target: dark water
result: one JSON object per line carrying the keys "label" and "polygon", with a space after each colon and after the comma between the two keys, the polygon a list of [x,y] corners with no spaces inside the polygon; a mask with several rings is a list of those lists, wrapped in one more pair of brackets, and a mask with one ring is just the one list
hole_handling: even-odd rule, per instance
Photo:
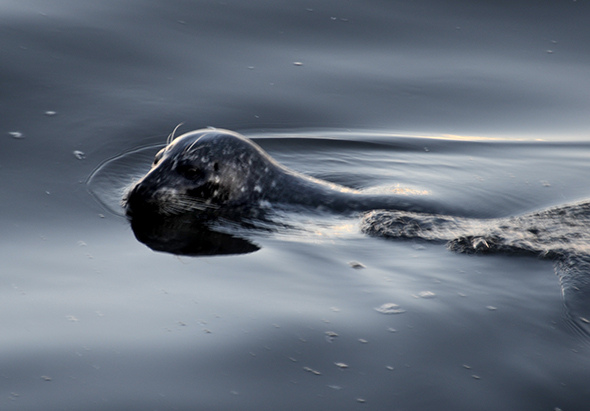
{"label": "dark water", "polygon": [[[481,218],[505,218],[586,201],[589,151],[587,110],[590,104],[590,6],[584,1],[551,2],[317,1],[267,2],[145,1],[5,1],[0,6],[0,97],[1,106],[0,173],[2,180],[1,314],[0,409],[388,409],[546,409],[581,410],[590,401],[588,329],[577,309],[588,307],[582,293],[573,307],[564,299],[553,261],[520,255],[468,255],[451,252],[443,244],[416,239],[387,240],[362,233],[360,217],[293,215],[296,228],[250,238],[261,249],[248,254],[211,257],[180,257],[153,251],[136,240],[126,220],[116,214],[118,192],[126,182],[146,171],[153,151],[180,122],[184,131],[210,125],[238,130],[256,141],[281,162],[298,171],[355,188],[378,190],[404,189],[430,196],[444,209],[472,209]],[[397,304],[403,313],[383,314],[384,304]],[[366,268],[351,268],[356,260]]]}

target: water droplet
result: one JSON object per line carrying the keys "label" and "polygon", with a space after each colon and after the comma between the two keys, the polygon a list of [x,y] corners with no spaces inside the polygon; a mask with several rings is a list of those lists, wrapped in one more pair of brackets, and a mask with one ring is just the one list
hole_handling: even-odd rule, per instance
{"label": "water droplet", "polygon": [[355,400],[359,403],[366,403],[366,400],[362,398],[358,398]]}
{"label": "water droplet", "polygon": [[10,136],[16,139],[22,139],[24,138],[24,134],[21,132],[15,131],[13,131],[8,133]]}
{"label": "water droplet", "polygon": [[497,307],[489,305],[490,306],[486,306],[487,309],[491,311],[496,311],[497,309]]}
{"label": "water droplet", "polygon": [[407,312],[405,310],[400,308],[398,304],[392,303],[385,303],[380,306],[375,308],[376,311],[383,314],[399,314]]}
{"label": "water droplet", "polygon": [[482,378],[479,376],[474,374],[473,376],[472,374],[472,378],[477,379],[475,380],[479,380]]}
{"label": "water droplet", "polygon": [[365,339],[361,338],[359,338],[358,341],[363,344],[368,344],[369,341]]}
{"label": "water droplet", "polygon": [[73,154],[78,160],[82,160],[86,158],[86,154],[83,152],[78,150],[74,150],[73,153]]}
{"label": "water droplet", "polygon": [[56,111],[51,111],[51,110],[49,111],[45,111],[45,115],[50,117],[58,115]]}
{"label": "water droplet", "polygon": [[335,365],[340,368],[343,369],[345,369],[349,367],[347,364],[340,362],[336,362]]}
{"label": "water droplet", "polygon": [[298,61],[294,62],[293,61],[293,65],[298,66],[303,66],[303,63]]}

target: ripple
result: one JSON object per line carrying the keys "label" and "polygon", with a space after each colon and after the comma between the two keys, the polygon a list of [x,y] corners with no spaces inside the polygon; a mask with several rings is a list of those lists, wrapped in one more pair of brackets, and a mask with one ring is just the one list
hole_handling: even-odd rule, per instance
{"label": "ripple", "polygon": [[163,147],[163,143],[139,148],[126,152],[105,161],[97,167],[89,177],[86,182],[87,188],[91,195],[106,209],[115,215],[124,216],[124,210],[121,204],[122,199],[129,186],[143,176],[149,169],[155,154],[159,149]]}

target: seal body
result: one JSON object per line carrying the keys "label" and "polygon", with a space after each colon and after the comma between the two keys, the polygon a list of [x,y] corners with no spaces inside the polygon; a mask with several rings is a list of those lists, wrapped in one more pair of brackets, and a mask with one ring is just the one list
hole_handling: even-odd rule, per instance
{"label": "seal body", "polygon": [[423,211],[426,204],[398,196],[388,195],[371,195],[349,188],[310,177],[296,172],[278,163],[254,142],[235,132],[219,129],[204,129],[187,133],[178,137],[156,154],[151,170],[131,187],[123,201],[128,217],[147,213],[166,216],[194,213],[206,218],[215,216],[236,217],[256,217],[275,206],[318,209],[336,212],[349,212],[364,211],[381,208],[418,211]]}
{"label": "seal body", "polygon": [[191,212],[199,212],[205,215],[221,215],[236,214],[247,209],[264,209],[273,204],[296,204],[312,206],[329,205],[337,201],[339,192],[354,191],[299,174],[279,164],[253,142],[237,133],[218,129],[206,129],[190,132],[178,137],[156,154],[151,170],[131,187],[123,202],[129,217],[143,212],[164,215],[175,215]]}

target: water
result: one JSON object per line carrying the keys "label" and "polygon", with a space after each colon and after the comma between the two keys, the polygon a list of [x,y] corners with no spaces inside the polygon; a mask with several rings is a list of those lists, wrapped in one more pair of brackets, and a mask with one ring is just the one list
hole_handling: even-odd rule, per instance
{"label": "water", "polygon": [[[361,232],[362,216],[291,215],[294,228],[264,234],[241,233],[258,248],[244,254],[202,257],[180,257],[153,251],[138,241],[117,208],[121,188],[148,169],[151,157],[178,123],[184,131],[211,125],[234,129],[254,139],[277,160],[300,172],[355,188],[382,191],[401,188],[428,195],[443,209],[470,209],[476,218],[509,218],[587,200],[588,146],[587,109],[590,97],[588,6],[585,2],[544,3],[390,2],[184,2],[138,1],[130,2],[17,1],[0,4],[0,63],[2,214],[1,280],[2,287],[0,387],[0,409],[454,409],[584,409],[590,397],[586,381],[590,364],[587,330],[576,309],[587,307],[583,293],[573,307],[564,301],[554,262],[524,255],[464,255],[447,250],[443,242],[375,238]],[[393,304],[405,312],[385,315],[375,309]]]}

